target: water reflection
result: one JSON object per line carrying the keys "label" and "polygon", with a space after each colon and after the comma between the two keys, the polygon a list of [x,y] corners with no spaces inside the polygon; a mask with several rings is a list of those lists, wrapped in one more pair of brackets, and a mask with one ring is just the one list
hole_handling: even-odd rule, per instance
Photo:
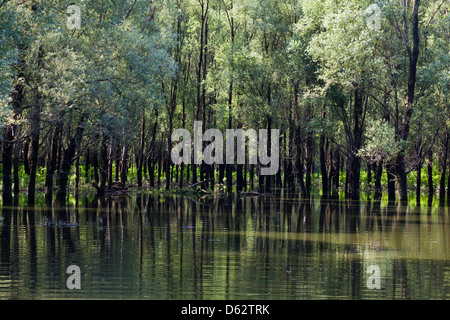
{"label": "water reflection", "polygon": [[[447,259],[450,252],[448,208],[415,207],[403,206],[376,200],[354,202],[325,197],[304,199],[297,196],[244,198],[234,197],[200,200],[180,196],[168,197],[143,193],[95,198],[82,194],[77,194],[70,205],[51,207],[45,206],[33,208],[6,206],[2,208],[0,252],[0,297],[7,299],[89,298],[176,299],[435,299],[448,299],[450,274]],[[68,265],[77,265],[82,269],[81,290],[67,290],[66,285]],[[366,287],[369,265],[378,265],[381,270],[381,290],[371,290]]]}

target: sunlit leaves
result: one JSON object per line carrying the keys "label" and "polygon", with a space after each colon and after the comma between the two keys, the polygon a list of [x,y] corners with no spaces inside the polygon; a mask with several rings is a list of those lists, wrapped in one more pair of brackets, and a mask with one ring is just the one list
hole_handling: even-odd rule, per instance
{"label": "sunlit leaves", "polygon": [[49,0],[40,2],[33,10],[25,3],[7,2],[0,11],[1,24],[0,39],[2,43],[0,50],[0,95],[2,111],[2,124],[5,121],[14,78],[17,74],[16,66],[19,44],[26,48],[23,52],[25,78],[25,92],[28,100],[33,99],[39,94],[42,116],[48,122],[63,121],[70,124],[82,115],[88,118],[87,133],[102,132],[110,136],[119,135],[126,131],[131,139],[137,130],[129,130],[140,125],[137,119],[142,107],[157,107],[161,102],[160,82],[175,73],[176,65],[168,52],[173,44],[173,35],[163,28],[159,29],[154,22],[150,22],[146,16],[150,7],[147,2],[141,1],[80,1],[76,3],[81,7],[82,28],[77,30],[66,29],[66,2]]}
{"label": "sunlit leaves", "polygon": [[385,121],[377,120],[373,120],[369,122],[366,134],[367,138],[365,146],[359,151],[359,156],[360,156],[370,163],[388,163],[394,159],[402,149],[400,144],[404,143],[392,138],[395,137],[395,132],[392,126]]}
{"label": "sunlit leaves", "polygon": [[323,32],[318,33],[313,36],[309,44],[308,51],[321,65],[320,74],[319,78],[329,84],[339,84],[348,90],[352,90],[365,82],[369,82],[373,76],[382,76],[387,72],[383,67],[381,58],[376,53],[376,43],[373,37],[373,33],[366,25],[364,17],[364,8],[359,8],[354,4],[348,3],[330,8],[330,11],[326,11],[323,20]]}

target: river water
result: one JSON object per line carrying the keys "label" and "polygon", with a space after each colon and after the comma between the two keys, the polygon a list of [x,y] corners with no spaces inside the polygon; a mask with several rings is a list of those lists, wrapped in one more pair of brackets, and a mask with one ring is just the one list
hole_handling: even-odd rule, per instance
{"label": "river water", "polygon": [[[303,199],[295,195],[283,195],[278,197],[194,199],[183,196],[152,195],[146,191],[119,196],[108,196],[104,199],[94,199],[88,195],[80,194],[70,200],[67,206],[58,208],[38,204],[33,209],[22,206],[0,208],[0,299],[139,299],[216,300],[261,299],[268,300],[341,299],[450,299],[450,208],[403,206],[370,200],[356,202],[321,198]],[[68,290],[67,280],[72,274],[66,272],[69,266],[79,266],[81,289]]]}

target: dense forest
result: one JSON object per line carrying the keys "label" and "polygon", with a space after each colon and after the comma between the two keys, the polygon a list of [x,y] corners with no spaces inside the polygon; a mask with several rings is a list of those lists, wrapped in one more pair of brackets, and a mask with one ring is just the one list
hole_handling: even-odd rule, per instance
{"label": "dense forest", "polygon": [[[48,203],[58,200],[64,201],[72,188],[90,187],[101,197],[116,184],[173,191],[199,186],[206,192],[256,192],[267,194],[288,190],[307,196],[318,190],[323,194],[341,194],[350,199],[359,199],[366,190],[377,199],[386,194],[389,200],[407,201],[414,194],[419,204],[422,193],[438,197],[441,205],[450,200],[449,157],[450,111],[449,94],[450,38],[449,1],[443,0],[341,0],[77,0],[73,3],[56,0],[0,0],[0,126],[3,205],[9,205],[26,190],[28,205],[34,205],[37,192],[43,192]],[[273,176],[260,175],[262,164],[174,164],[171,160],[172,132],[178,128],[193,130],[195,121],[202,121],[202,132],[208,129],[280,129],[280,170]]]}

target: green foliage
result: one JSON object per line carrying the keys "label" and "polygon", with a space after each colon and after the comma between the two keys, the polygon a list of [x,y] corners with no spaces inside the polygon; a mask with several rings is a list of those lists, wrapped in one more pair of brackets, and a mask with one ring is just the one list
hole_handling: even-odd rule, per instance
{"label": "green foliage", "polygon": [[[292,159],[301,158],[304,166],[306,153],[317,152],[317,137],[323,138],[343,155],[355,154],[367,162],[391,163],[401,152],[405,156],[409,171],[413,170],[426,149],[436,152],[435,141],[450,125],[448,96],[449,86],[448,23],[448,2],[423,0],[420,7],[420,46],[415,97],[410,118],[404,118],[409,72],[410,54],[401,33],[411,30],[412,4],[408,2],[376,1],[382,12],[381,30],[368,29],[366,9],[373,1],[298,0],[173,0],[148,2],[143,0],[105,1],[81,0],[76,3],[81,9],[82,27],[73,31],[67,28],[67,2],[58,0],[42,0],[33,5],[29,1],[9,0],[0,4],[0,132],[4,125],[16,124],[20,137],[30,137],[36,104],[40,107],[41,144],[46,152],[40,151],[40,157],[46,156],[54,129],[62,124],[61,146],[66,148],[79,123],[84,125],[84,136],[78,150],[82,153],[89,148],[98,152],[103,138],[107,138],[114,153],[126,145],[132,162],[142,150],[144,161],[165,157],[169,130],[183,126],[192,129],[195,116],[205,116],[206,127],[225,129],[231,124],[235,128],[266,128],[270,119],[272,128],[281,128],[285,154],[290,147]],[[19,84],[23,85],[23,105],[13,111],[13,97]],[[353,98],[356,91],[361,95],[364,111],[358,119]],[[410,121],[410,135],[403,140],[400,133],[406,121]],[[362,142],[352,134],[357,126],[361,126]],[[157,123],[154,145],[150,146],[152,126]],[[306,138],[311,133],[313,150],[306,150]],[[137,175],[133,168],[129,177],[134,181]],[[142,132],[145,146],[141,149]]]}
{"label": "green foliage", "polygon": [[395,134],[394,128],[385,121],[379,120],[370,120],[367,128],[366,135],[367,136],[365,146],[359,150],[359,156],[360,156],[370,163],[380,163],[387,164],[395,158],[402,149],[401,144],[406,142],[397,141],[392,138]]}

